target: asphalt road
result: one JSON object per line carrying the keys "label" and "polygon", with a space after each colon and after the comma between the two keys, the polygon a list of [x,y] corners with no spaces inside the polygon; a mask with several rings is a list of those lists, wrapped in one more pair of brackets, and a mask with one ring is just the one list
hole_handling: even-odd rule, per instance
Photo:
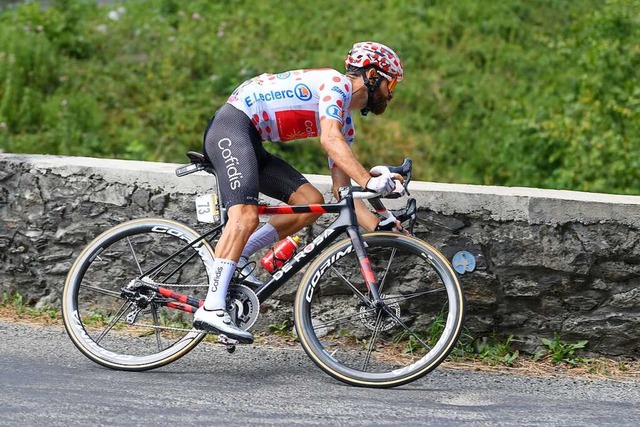
{"label": "asphalt road", "polygon": [[425,378],[406,386],[388,390],[354,388],[335,381],[313,365],[300,348],[239,347],[235,354],[229,356],[222,347],[203,344],[182,359],[164,368],[144,373],[132,373],[107,370],[86,359],[72,344],[61,327],[31,326],[0,322],[0,425],[78,426],[83,425],[375,425],[500,426],[504,425],[613,426],[640,426],[640,382],[591,381],[570,379],[546,379],[437,369]]}

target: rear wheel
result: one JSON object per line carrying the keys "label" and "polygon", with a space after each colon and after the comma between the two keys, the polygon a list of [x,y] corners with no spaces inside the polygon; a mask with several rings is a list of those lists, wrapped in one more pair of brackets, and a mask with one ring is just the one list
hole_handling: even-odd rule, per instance
{"label": "rear wheel", "polygon": [[[105,232],[88,245],[76,260],[67,276],[63,293],[63,317],[66,330],[73,342],[84,355],[101,365],[116,369],[140,371],[159,367],[178,359],[196,346],[207,335],[192,329],[192,313],[167,307],[163,302],[163,296],[139,286],[144,283],[158,285],[183,294],[204,298],[208,288],[208,269],[213,263],[213,250],[207,242],[201,242],[194,247],[187,244],[199,236],[197,232],[180,223],[164,219],[143,219],[126,222]],[[155,272],[143,277],[143,273],[182,248],[186,249]]]}
{"label": "rear wheel", "polygon": [[295,308],[296,329],[302,346],[315,363],[334,378],[356,386],[387,387],[402,385],[420,378],[438,366],[449,354],[456,344],[463,324],[464,300],[462,288],[448,261],[434,248],[419,239],[394,233],[371,233],[363,236],[368,256],[380,290],[381,302],[375,303],[365,285],[356,255],[350,240],[344,240],[327,249],[309,266],[296,295]]}

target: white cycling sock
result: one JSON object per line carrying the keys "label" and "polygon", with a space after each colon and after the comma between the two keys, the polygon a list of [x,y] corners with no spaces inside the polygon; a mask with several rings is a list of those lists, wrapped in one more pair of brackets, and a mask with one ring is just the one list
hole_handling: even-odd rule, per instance
{"label": "white cycling sock", "polygon": [[[279,241],[278,231],[269,223],[266,224],[254,232],[250,237],[242,252],[241,258],[247,260],[254,254],[265,247],[273,245]],[[244,267],[244,264],[240,265]]]}
{"label": "white cycling sock", "polygon": [[237,262],[231,260],[216,258],[214,262],[212,276],[214,277],[209,277],[210,283],[209,289],[204,304],[204,309],[211,310],[226,309],[226,298],[229,285],[235,271]]}

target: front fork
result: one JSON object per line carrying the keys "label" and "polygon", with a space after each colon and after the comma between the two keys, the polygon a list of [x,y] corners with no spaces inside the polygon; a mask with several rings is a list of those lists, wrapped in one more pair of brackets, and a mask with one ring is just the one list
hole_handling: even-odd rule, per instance
{"label": "front fork", "polygon": [[363,277],[368,290],[372,298],[371,304],[375,306],[379,304],[381,299],[379,292],[378,284],[372,269],[361,234],[357,226],[353,227],[349,227],[347,231],[350,237],[357,256]]}

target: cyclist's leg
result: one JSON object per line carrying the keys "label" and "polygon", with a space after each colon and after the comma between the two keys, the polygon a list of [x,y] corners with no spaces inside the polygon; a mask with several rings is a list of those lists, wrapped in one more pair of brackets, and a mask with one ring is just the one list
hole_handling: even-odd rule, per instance
{"label": "cyclist's leg", "polygon": [[260,173],[260,166],[264,161],[266,153],[262,147],[261,139],[251,120],[244,113],[226,103],[217,112],[207,130],[204,142],[204,153],[216,170],[222,204],[227,208],[229,218],[215,250],[216,257],[237,261],[247,240],[258,224],[258,215],[257,210]]}
{"label": "cyclist's leg", "polygon": [[256,148],[261,146],[261,140],[254,126],[246,115],[226,103],[216,114],[206,132],[204,143],[205,156],[210,160],[217,174],[221,200],[227,209],[228,221],[215,249],[216,257],[212,273],[211,284],[203,307],[197,311],[194,317],[194,326],[227,335],[243,342],[252,342],[251,334],[236,327],[231,321],[225,309],[227,290],[243,248],[258,224],[257,203],[258,199],[259,162],[261,154]]}
{"label": "cyclist's leg", "polygon": [[[260,180],[260,192],[271,197],[292,205],[320,203],[324,202],[322,195],[316,188],[309,183],[303,175],[292,166],[279,157],[264,151],[265,159],[261,163]],[[300,214],[296,215],[275,215],[261,228],[252,234],[243,251],[239,267],[243,269],[241,274],[244,278],[244,282],[255,285],[262,284],[252,273],[253,267],[243,268],[248,259],[259,250],[274,244],[279,240],[296,232],[317,220],[319,214]]]}
{"label": "cyclist's leg", "polygon": [[[324,203],[324,199],[321,193],[314,186],[310,184],[304,176],[292,166],[279,157],[269,153],[269,157],[260,174],[260,192],[289,204],[296,205]],[[275,215],[268,221],[278,232],[280,239],[296,232],[306,226],[315,222],[321,214],[310,213],[309,214],[287,215]]]}

